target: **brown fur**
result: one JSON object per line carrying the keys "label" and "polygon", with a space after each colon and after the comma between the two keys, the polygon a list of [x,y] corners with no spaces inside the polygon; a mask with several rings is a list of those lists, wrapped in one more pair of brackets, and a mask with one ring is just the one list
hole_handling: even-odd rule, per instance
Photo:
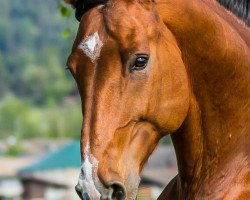
{"label": "brown fur", "polygon": [[[250,183],[249,171],[250,151],[249,119],[250,109],[250,53],[249,46],[250,30],[224,9],[216,1],[202,0],[160,0],[152,1],[142,0],[138,1],[110,0],[104,7],[92,9],[83,16],[68,64],[78,85],[82,101],[83,117],[83,125],[81,141],[83,159],[84,155],[84,147],[90,140],[92,153],[99,161],[98,177],[106,187],[111,181],[119,181],[125,186],[128,199],[131,193],[135,191],[135,181],[132,177],[139,174],[145,162],[163,135],[171,134],[177,157],[179,173],[175,178],[165,189],[159,199],[241,199],[248,198]],[[97,30],[104,44],[99,58],[94,65],[77,47],[82,40]],[[150,61],[147,68],[143,71],[132,72],[128,70],[129,59],[136,53],[150,54]]]}

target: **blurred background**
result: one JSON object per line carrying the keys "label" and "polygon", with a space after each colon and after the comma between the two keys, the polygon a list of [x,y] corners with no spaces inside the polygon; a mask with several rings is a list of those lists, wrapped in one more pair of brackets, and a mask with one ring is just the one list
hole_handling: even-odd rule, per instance
{"label": "blurred background", "polygon": [[[53,200],[60,199],[78,199],[74,191],[74,187],[77,182],[80,165],[80,154],[79,141],[82,118],[81,114],[80,101],[75,83],[69,72],[65,70],[65,64],[75,37],[78,25],[70,6],[65,5],[62,0],[2,0],[0,6],[0,200],[43,199]],[[177,174],[175,154],[168,136],[162,140],[160,145],[150,159],[142,175],[142,180],[138,197],[142,199],[155,199],[169,180]]]}

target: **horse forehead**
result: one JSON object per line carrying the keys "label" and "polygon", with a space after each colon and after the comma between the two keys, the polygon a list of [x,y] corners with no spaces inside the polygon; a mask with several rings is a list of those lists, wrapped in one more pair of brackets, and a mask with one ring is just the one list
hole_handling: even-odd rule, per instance
{"label": "horse forehead", "polygon": [[99,35],[98,31],[97,31],[92,34],[83,38],[81,42],[79,43],[78,48],[79,49],[83,51],[87,57],[89,57],[93,64],[100,55],[101,50],[103,45],[103,43]]}
{"label": "horse forehead", "polygon": [[[105,26],[106,29],[108,29],[108,32],[115,36],[116,38],[120,38],[130,36],[140,36],[141,37],[147,35],[154,34],[156,28],[159,21],[159,17],[157,13],[154,9],[145,9],[141,4],[135,3],[132,1],[128,1],[125,6],[125,3],[118,3],[122,1],[115,2],[113,1],[108,3],[107,7],[103,10],[103,14]],[[130,4],[130,6],[126,5]],[[150,26],[147,25],[150,24]]]}
{"label": "horse forehead", "polygon": [[[143,33],[147,29],[149,22],[151,25],[151,27],[154,27],[156,17],[154,12],[150,11],[146,11],[142,6],[138,5],[132,1],[125,1],[121,0],[119,1],[109,0],[104,7],[104,5],[100,5],[88,11],[83,17],[80,23],[80,29],[79,33],[80,37],[84,37],[81,41],[92,34],[98,32],[100,38],[105,39],[103,38],[109,35],[112,36],[112,34],[119,38],[128,34],[138,32]],[[133,6],[127,6],[128,4]]]}
{"label": "horse forehead", "polygon": [[94,62],[100,55],[101,50],[103,45],[106,40],[106,36],[104,24],[101,12],[102,7],[101,6],[97,6],[86,13],[83,17],[80,23],[79,28],[77,35],[77,37],[74,44],[74,50],[79,50],[84,53],[87,57],[89,57],[92,62]]}

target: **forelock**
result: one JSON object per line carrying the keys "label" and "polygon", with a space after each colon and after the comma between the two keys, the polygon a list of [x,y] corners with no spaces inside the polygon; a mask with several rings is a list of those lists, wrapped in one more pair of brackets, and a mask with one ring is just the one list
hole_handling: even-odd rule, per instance
{"label": "forelock", "polygon": [[98,5],[104,4],[109,0],[74,0],[76,1],[71,0],[71,4],[75,9],[75,16],[78,21],[80,21],[83,14],[92,8]]}

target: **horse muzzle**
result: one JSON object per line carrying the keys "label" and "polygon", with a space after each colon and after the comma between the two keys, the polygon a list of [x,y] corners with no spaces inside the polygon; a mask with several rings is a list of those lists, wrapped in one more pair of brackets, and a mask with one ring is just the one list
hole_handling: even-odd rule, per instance
{"label": "horse muzzle", "polygon": [[106,188],[102,195],[94,188],[92,188],[80,185],[78,182],[78,184],[75,188],[76,191],[81,200],[125,200],[126,197],[125,186],[119,182],[113,182],[108,184],[109,186],[107,190]]}

